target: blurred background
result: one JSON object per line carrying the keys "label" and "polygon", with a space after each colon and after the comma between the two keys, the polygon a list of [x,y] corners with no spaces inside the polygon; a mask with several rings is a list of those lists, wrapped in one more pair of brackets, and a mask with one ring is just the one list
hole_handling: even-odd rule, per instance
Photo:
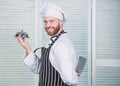
{"label": "blurred background", "polygon": [[[48,2],[57,4],[61,6],[65,12],[67,16],[68,20],[64,26],[64,30],[67,32],[75,47],[77,55],[77,57],[82,56],[86,57],[87,58],[87,62],[82,73],[78,79],[79,79],[79,86],[120,86],[120,0],[63,0],[46,0]],[[22,30],[23,30],[29,34],[30,38],[29,37],[29,42],[32,48],[35,49],[38,47],[46,45],[49,39],[49,38],[45,32],[43,26],[42,18],[39,14],[39,8],[40,6],[45,0],[0,0],[0,86],[37,86],[38,84],[38,75],[35,74],[25,67],[22,57],[24,56],[25,52],[23,48],[17,43],[14,37],[14,35]]]}

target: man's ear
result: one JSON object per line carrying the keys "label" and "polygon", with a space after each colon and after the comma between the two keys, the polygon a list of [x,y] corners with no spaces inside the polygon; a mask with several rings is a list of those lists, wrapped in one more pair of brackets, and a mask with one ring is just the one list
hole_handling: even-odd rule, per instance
{"label": "man's ear", "polygon": [[63,21],[61,20],[59,20],[60,25],[62,26],[63,25]]}

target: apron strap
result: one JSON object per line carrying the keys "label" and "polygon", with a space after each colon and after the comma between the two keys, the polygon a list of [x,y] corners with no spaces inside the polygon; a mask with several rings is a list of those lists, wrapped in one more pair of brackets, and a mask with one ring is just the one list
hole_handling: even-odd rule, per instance
{"label": "apron strap", "polygon": [[[48,48],[51,48],[52,46],[55,43],[55,41],[57,41],[57,39],[63,34],[67,32],[64,32],[64,30],[61,31],[59,34],[50,38],[51,41],[53,42],[51,44],[50,43]],[[39,47],[34,50],[34,53],[38,50],[44,47]],[[55,39],[54,38],[55,38]],[[54,40],[53,40],[54,39]]]}
{"label": "apron strap", "polygon": [[[51,44],[49,44],[49,47],[51,47],[57,40],[63,34],[67,32],[64,32],[64,30],[63,30],[57,35],[50,38],[50,40],[53,42]],[[54,38],[55,38],[55,39]],[[54,39],[54,40],[53,40]]]}

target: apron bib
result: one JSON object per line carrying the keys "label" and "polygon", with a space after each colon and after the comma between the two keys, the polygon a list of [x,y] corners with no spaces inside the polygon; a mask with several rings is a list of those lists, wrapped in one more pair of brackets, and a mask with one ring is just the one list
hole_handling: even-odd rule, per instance
{"label": "apron bib", "polygon": [[[72,86],[70,85],[65,84],[61,78],[59,73],[57,71],[52,65],[49,59],[49,56],[50,50],[52,46],[59,37],[57,37],[55,41],[52,42],[48,48],[42,47],[41,50],[41,56],[42,54],[41,60],[42,60],[40,73],[39,76],[39,86]],[[59,36],[62,34],[58,35]]]}

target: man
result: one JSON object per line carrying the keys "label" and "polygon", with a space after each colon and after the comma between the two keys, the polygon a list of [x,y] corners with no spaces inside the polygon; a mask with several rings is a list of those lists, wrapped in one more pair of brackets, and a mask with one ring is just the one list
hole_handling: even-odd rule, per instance
{"label": "man", "polygon": [[61,8],[61,7],[58,6],[53,4],[50,4],[46,3],[48,4],[43,4],[40,11],[42,16],[43,16],[44,22],[44,26],[45,30],[50,37],[51,35],[51,41],[48,48],[41,47],[41,58],[38,58],[38,56],[36,56],[35,52],[31,50],[30,44],[29,46],[26,36],[24,39],[17,37],[16,38],[19,43],[26,51],[26,57],[25,55],[24,61],[25,65],[32,71],[35,73],[39,74],[39,86],[76,86],[77,84],[77,74],[75,70],[76,66],[75,64],[76,60],[76,56],[74,48],[71,42],[67,36],[67,34],[63,29],[63,25],[66,21],[66,18],[64,13]]}

